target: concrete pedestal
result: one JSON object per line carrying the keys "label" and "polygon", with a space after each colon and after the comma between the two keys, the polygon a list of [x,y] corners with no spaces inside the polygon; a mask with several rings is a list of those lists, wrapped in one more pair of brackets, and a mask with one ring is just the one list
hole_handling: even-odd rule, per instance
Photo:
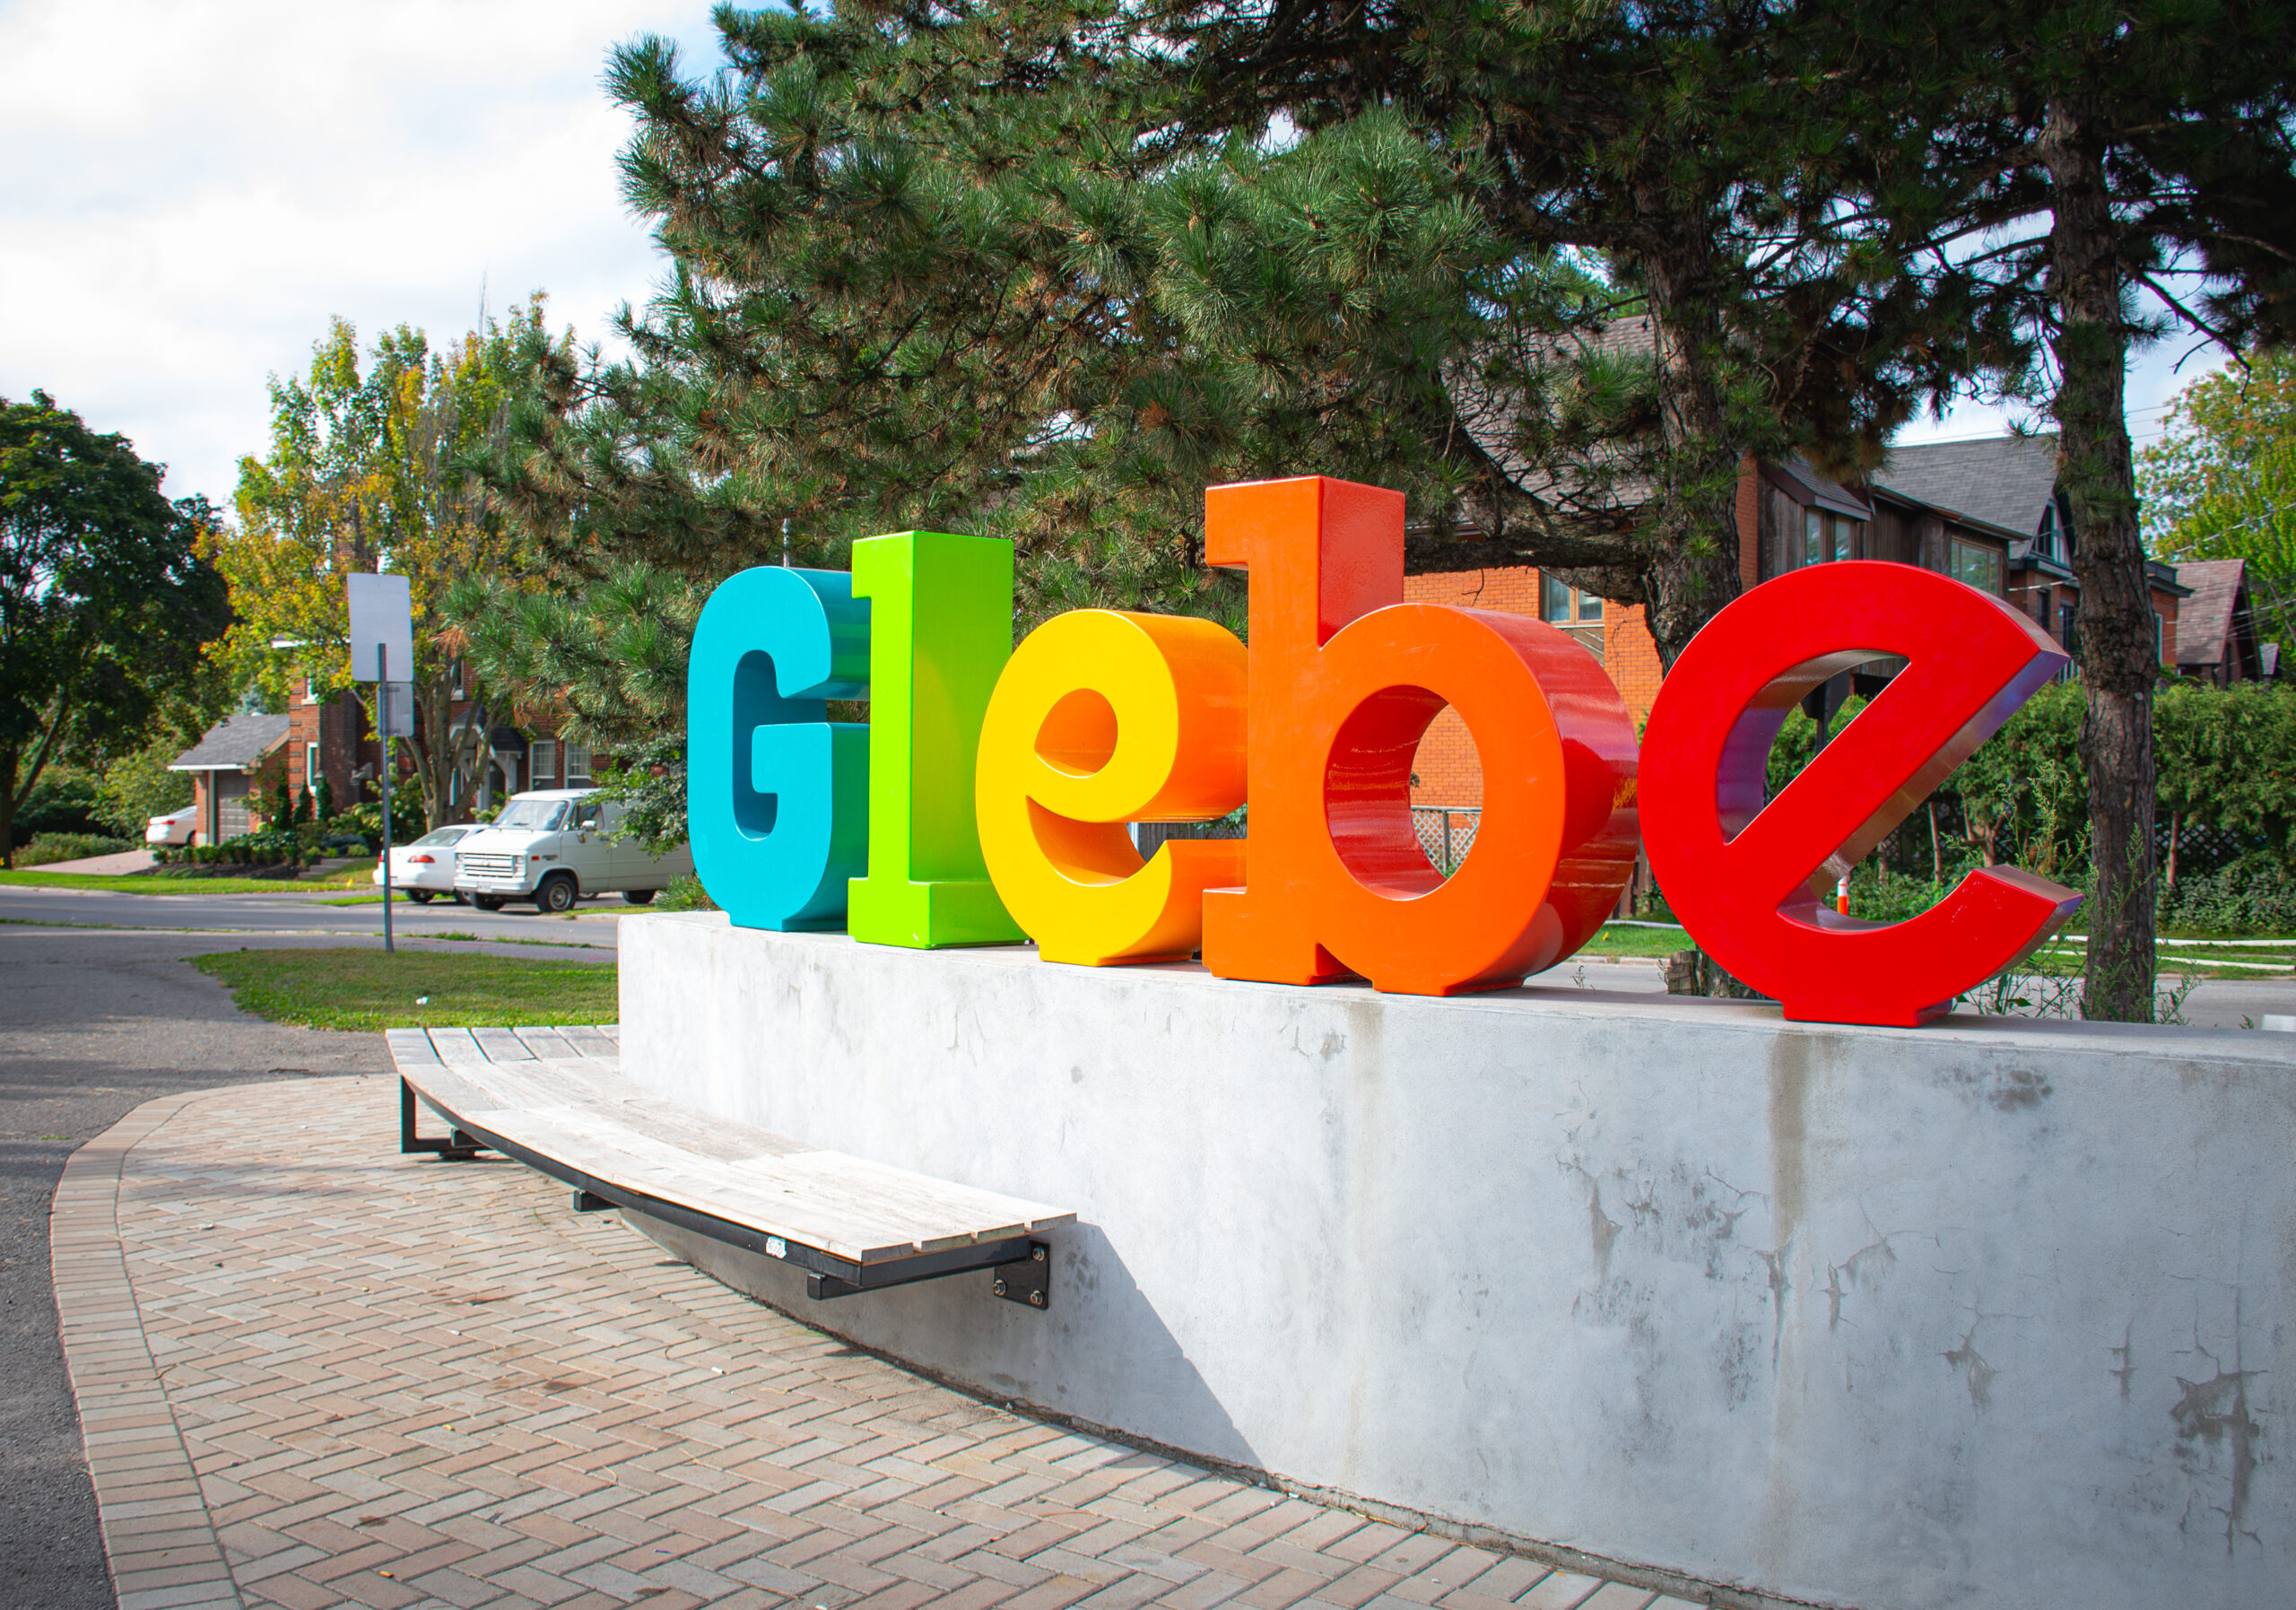
{"label": "concrete pedestal", "polygon": [[1050,1312],[995,1301],[975,1276],[811,1306],[780,1269],[714,1246],[677,1243],[718,1275],[832,1330],[986,1391],[1305,1484],[1607,1560],[1821,1605],[1912,1610],[1952,1606],[2244,1607],[2289,1604],[2296,1579],[2296,1492],[2285,1448],[2296,1427],[2296,1040],[2257,1032],[1954,1019],[1910,1031],[1789,1025],[1761,1005],[1549,989],[1448,1000],[1223,982],[1191,967],[1091,970],[1041,963],[1024,947],[927,953],[733,928],[716,914],[624,918],[621,979],[625,1074],[665,1095],[832,1148],[1076,1209],[1081,1223],[1059,1234]]}

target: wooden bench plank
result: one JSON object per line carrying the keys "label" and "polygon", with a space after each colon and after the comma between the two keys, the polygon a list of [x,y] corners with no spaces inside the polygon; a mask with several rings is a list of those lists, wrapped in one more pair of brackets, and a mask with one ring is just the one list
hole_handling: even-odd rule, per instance
{"label": "wooden bench plank", "polygon": [[757,1158],[726,1169],[679,1153],[648,1136],[575,1109],[521,1108],[465,1112],[465,1119],[537,1153],[566,1161],[594,1177],[866,1264],[1022,1235],[1047,1221],[1041,1206],[837,1154],[809,1151],[781,1158]]}
{"label": "wooden bench plank", "polygon": [[439,1066],[440,1061],[424,1031],[419,1029],[400,1029],[386,1030],[387,1042],[397,1065],[401,1066]]}
{"label": "wooden bench plank", "polygon": [[505,1028],[479,1028],[471,1031],[476,1043],[489,1061],[499,1063],[533,1060],[533,1054],[521,1040],[517,1031]]}
{"label": "wooden bench plank", "polygon": [[[615,1186],[866,1266],[1014,1238],[1074,1218],[1065,1211],[805,1144],[790,1137],[683,1107],[622,1078],[615,1056],[536,1056],[556,1040],[570,1049],[578,1041],[570,1033],[442,1031],[391,1040],[403,1077],[459,1119],[609,1187]],[[490,1057],[507,1037],[523,1055]],[[601,1031],[578,1043],[612,1045]]]}
{"label": "wooden bench plank", "polygon": [[457,1028],[437,1028],[426,1031],[433,1050],[441,1063],[449,1066],[463,1064],[484,1064],[488,1059],[478,1045],[470,1030]]}
{"label": "wooden bench plank", "polygon": [[619,1049],[617,1041],[606,1036],[596,1026],[569,1026],[557,1031],[579,1057],[618,1060]]}
{"label": "wooden bench plank", "polygon": [[544,1061],[575,1059],[580,1056],[557,1029],[550,1027],[526,1027],[513,1031],[531,1057]]}

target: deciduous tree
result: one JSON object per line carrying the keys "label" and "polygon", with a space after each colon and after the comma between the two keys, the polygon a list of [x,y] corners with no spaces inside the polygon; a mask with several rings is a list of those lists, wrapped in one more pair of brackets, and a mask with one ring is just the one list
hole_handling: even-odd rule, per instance
{"label": "deciduous tree", "polygon": [[2139,454],[2138,478],[2146,535],[2153,552],[2175,560],[2243,559],[2258,606],[2259,628],[2268,635],[2287,632],[2296,606],[2296,346],[2255,348],[2233,365],[2187,386],[2172,403],[2163,439]]}
{"label": "deciduous tree", "polygon": [[236,526],[213,542],[216,563],[229,579],[239,618],[227,646],[248,674],[281,692],[291,667],[307,671],[317,692],[338,691],[350,684],[344,574],[385,569],[409,576],[415,627],[413,756],[426,820],[436,827],[472,792],[491,753],[483,719],[455,720],[456,657],[439,645],[443,595],[459,579],[515,564],[518,547],[465,468],[503,427],[517,354],[553,351],[539,295],[507,318],[434,353],[422,332],[403,326],[383,335],[363,363],[354,329],[340,319],[317,344],[307,376],[273,384],[273,441],[267,457],[242,461]]}
{"label": "deciduous tree", "polygon": [[0,857],[10,851],[14,817],[52,761],[67,756],[91,764],[137,746],[170,703],[199,690],[203,646],[223,631],[230,618],[223,581],[196,553],[202,532],[214,521],[213,510],[196,497],[171,502],[161,492],[162,467],[142,461],[124,437],[96,432],[43,392],[23,405],[0,399]]}

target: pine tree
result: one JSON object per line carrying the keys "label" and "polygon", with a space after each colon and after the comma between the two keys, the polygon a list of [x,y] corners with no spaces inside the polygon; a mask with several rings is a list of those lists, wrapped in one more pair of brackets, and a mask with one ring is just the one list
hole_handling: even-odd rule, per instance
{"label": "pine tree", "polygon": [[[1479,213],[1509,253],[1572,253],[1605,265],[1613,306],[1582,309],[1566,330],[1511,340],[1494,330],[1475,347],[1477,391],[1504,428],[1477,473],[1469,537],[1429,568],[1532,561],[1620,602],[1640,603],[1665,664],[1740,587],[1735,492],[1747,462],[1802,450],[1839,474],[1871,469],[1892,431],[1985,369],[2019,366],[2029,341],[2006,312],[1978,300],[1981,278],[1949,248],[1979,220],[1926,178],[1941,113],[1923,97],[1943,74],[1914,80],[1847,5],[1673,2],[1624,8],[1530,2],[1496,8],[1310,0],[1276,7],[1188,4],[1153,8],[1139,27],[1180,47],[1143,53],[1186,81],[1185,126],[1209,140],[1292,123],[1315,131],[1344,124],[1371,107],[1392,107],[1425,142],[1453,154]],[[1575,333],[1605,313],[1647,316],[1656,352],[1639,407],[1587,415],[1596,432],[1578,463],[1558,456],[1558,402],[1604,392],[1603,337]],[[1624,471],[1595,489],[1606,527],[1558,518],[1605,457]]]}
{"label": "pine tree", "polygon": [[[2059,429],[2058,479],[2074,509],[2079,665],[2088,708],[2079,748],[2088,776],[2092,870],[2083,1011],[2092,1018],[2150,1022],[2154,1009],[2156,889],[2152,706],[2158,654],[2124,396],[2130,351],[2178,327],[2236,350],[2249,341],[2296,339],[2296,7],[2283,0],[2145,0],[2141,4],[2032,4],[1910,6],[1868,13],[1896,18],[1902,51],[1919,74],[1941,71],[1957,144],[1933,175],[2000,227],[1983,255],[1989,306],[2012,316],[2046,344],[2047,367],[2008,379],[2045,401]],[[2140,292],[2152,291],[2164,313],[2140,312]]]}

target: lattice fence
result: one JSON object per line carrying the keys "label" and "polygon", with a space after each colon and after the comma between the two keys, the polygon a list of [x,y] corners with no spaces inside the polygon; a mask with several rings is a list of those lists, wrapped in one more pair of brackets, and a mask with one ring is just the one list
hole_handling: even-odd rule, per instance
{"label": "lattice fence", "polygon": [[1431,865],[1447,876],[1455,872],[1473,845],[1481,814],[1479,809],[1450,807],[1412,807],[1413,827],[1421,847]]}

